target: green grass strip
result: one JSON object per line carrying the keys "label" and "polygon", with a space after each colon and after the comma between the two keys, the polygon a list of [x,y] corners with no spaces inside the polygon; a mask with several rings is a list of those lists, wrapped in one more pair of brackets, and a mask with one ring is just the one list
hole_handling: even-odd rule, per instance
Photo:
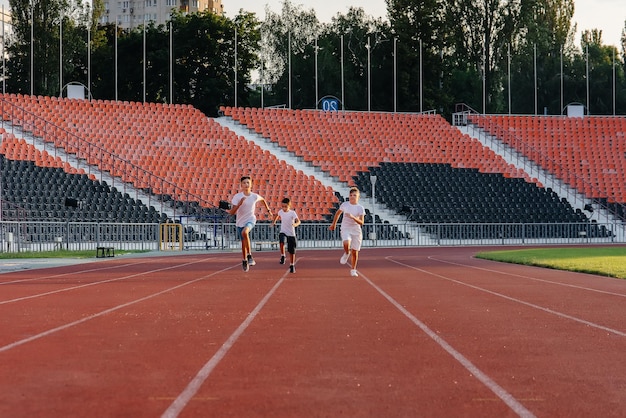
{"label": "green grass strip", "polygon": [[588,273],[618,278],[626,279],[626,247],[578,247],[574,248],[546,248],[483,252],[476,254],[477,258],[510,263],[543,267],[569,271]]}

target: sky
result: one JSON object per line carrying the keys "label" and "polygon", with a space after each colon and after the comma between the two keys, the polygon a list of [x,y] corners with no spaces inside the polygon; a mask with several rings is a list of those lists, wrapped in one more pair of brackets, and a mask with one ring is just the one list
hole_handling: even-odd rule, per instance
{"label": "sky", "polygon": [[[601,29],[604,44],[617,46],[619,51],[621,33],[626,19],[626,0],[574,0],[575,9],[574,20],[577,25],[578,32],[575,41],[576,45],[580,45],[580,30]],[[386,5],[385,0],[290,0],[293,5],[301,5],[306,9],[315,9],[318,19],[323,22],[329,22],[333,16],[339,13],[345,14],[351,5],[362,7],[366,13],[374,17],[386,17]],[[222,0],[226,15],[231,18],[241,9],[257,13],[258,17],[262,20],[265,16],[265,6],[268,5],[271,11],[277,13],[281,11],[282,0]]]}

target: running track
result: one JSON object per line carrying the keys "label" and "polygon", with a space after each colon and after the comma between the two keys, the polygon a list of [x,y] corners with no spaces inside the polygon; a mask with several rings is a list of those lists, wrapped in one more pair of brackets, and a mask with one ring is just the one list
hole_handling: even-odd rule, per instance
{"label": "running track", "polygon": [[471,257],[483,248],[364,249],[361,254],[359,279],[350,277],[348,268],[339,264],[340,250],[300,250],[296,274],[289,274],[274,252],[256,252],[257,265],[243,273],[238,254],[195,254],[161,257],[118,258],[85,264],[0,274],[0,417],[516,417],[623,417],[626,406],[626,281],[595,276],[489,262]]}

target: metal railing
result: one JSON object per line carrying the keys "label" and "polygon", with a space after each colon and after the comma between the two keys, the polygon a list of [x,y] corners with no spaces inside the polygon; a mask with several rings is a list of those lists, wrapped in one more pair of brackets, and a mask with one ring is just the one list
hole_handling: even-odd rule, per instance
{"label": "metal railing", "polygon": [[[588,223],[486,224],[366,224],[363,228],[364,238],[363,247],[409,247],[432,246],[530,245],[606,244],[626,244],[626,226],[622,223]],[[77,250],[95,250],[99,246],[113,247],[117,250],[134,250],[157,251],[161,250],[158,224],[61,222],[0,222],[0,252],[7,253],[52,251],[56,249]],[[241,248],[235,225],[229,222],[206,222],[197,224],[189,223],[181,226],[182,250],[228,251]],[[297,228],[298,248],[337,248],[341,246],[340,231],[329,231],[329,223],[304,223]],[[273,249],[277,240],[279,228],[268,223],[262,222],[256,225],[251,236],[254,247],[260,249]]]}

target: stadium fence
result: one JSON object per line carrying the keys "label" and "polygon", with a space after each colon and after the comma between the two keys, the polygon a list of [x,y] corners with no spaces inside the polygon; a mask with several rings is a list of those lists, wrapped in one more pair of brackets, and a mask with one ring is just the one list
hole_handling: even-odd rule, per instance
{"label": "stadium fence", "polygon": [[[165,228],[169,233],[163,234],[163,226],[168,224],[61,222],[0,222],[0,253],[37,252],[60,250],[80,251],[93,250],[95,256],[97,248],[111,247],[116,250],[153,251],[183,251],[188,250],[223,251],[238,250],[240,245],[234,223],[214,222],[171,224],[174,228]],[[480,224],[418,224],[414,223],[365,225],[363,247],[396,247],[494,245],[557,245],[580,244],[617,244],[626,243],[625,225],[620,222],[602,224],[591,222],[587,223]],[[297,228],[298,248],[339,248],[341,244],[339,230],[329,231],[329,223],[304,223]],[[251,234],[253,250],[273,250],[277,248],[278,227],[262,222],[257,225]]]}

